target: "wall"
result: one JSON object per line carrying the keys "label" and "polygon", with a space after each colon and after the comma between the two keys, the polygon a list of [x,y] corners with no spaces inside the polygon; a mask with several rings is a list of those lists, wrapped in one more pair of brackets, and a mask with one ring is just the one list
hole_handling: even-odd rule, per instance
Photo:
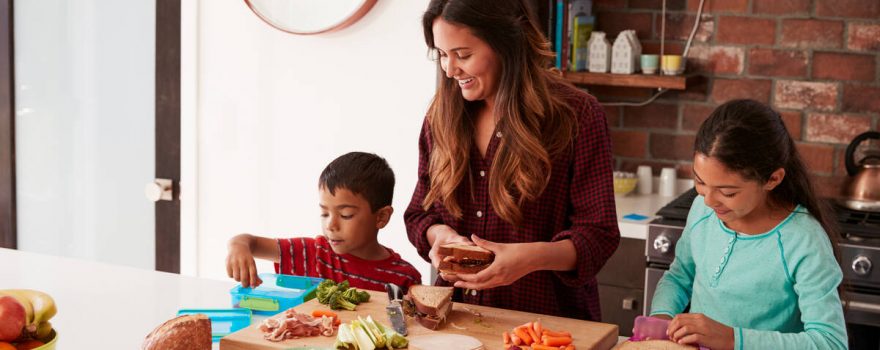
{"label": "wall", "polygon": [[[698,30],[688,57],[688,72],[703,76],[698,83],[690,85],[686,91],[667,93],[656,102],[643,107],[609,107],[608,111],[618,168],[633,171],[638,164],[652,164],[658,173],[660,166],[677,166],[680,176],[691,177],[692,150],[695,132],[715,106],[732,99],[749,98],[770,104],[780,112],[824,195],[836,194],[846,178],[843,156],[846,145],[856,135],[870,129],[877,129],[880,116],[880,11],[880,0],[707,0]],[[612,40],[623,29],[635,29],[647,53],[659,53],[661,18],[661,0],[594,0],[598,29],[606,31]],[[666,52],[681,53],[694,22],[700,0],[667,0]],[[653,91],[642,89],[591,87],[591,91],[603,101],[644,100]]]}
{"label": "wall", "polygon": [[[241,0],[199,1],[196,19],[184,20],[197,23],[198,49],[195,67],[182,74],[196,77],[198,92],[196,142],[198,164],[195,174],[197,183],[198,275],[226,279],[225,265],[226,243],[231,236],[243,232],[280,237],[320,235],[321,230],[317,200],[317,178],[324,166],[338,155],[354,150],[374,152],[385,157],[396,173],[397,181],[393,205],[396,210],[388,227],[380,232],[380,241],[414,263],[426,277],[430,266],[419,257],[407,239],[402,217],[415,185],[417,165],[417,139],[422,120],[435,86],[434,63],[428,60],[419,19],[428,1],[379,1],[363,19],[339,32],[314,36],[295,36],[274,29],[255,16]],[[271,264],[260,264],[260,271],[271,272]],[[182,195],[195,195],[184,187]]]}

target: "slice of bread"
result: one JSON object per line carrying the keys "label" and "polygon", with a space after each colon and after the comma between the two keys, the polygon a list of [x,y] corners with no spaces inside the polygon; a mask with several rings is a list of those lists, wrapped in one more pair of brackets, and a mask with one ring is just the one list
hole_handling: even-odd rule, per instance
{"label": "slice of bread", "polygon": [[698,350],[698,347],[678,344],[669,340],[646,340],[642,341],[627,341],[617,346],[612,350]]}
{"label": "slice of bread", "polygon": [[408,296],[415,306],[418,312],[428,315],[439,315],[446,316],[443,313],[445,305],[450,304],[453,293],[453,287],[430,286],[420,285],[414,285],[409,288]]}
{"label": "slice of bread", "polygon": [[435,315],[430,315],[424,316],[416,314],[415,319],[424,327],[433,330],[437,329],[445,322],[446,318],[451,311],[453,303],[449,302]]}
{"label": "slice of bread", "polygon": [[167,321],[155,329],[147,335],[142,346],[142,350],[212,350],[212,339],[211,322],[207,315],[201,314],[194,315],[183,315]]}
{"label": "slice of bread", "polygon": [[478,246],[458,243],[441,245],[438,250],[438,254],[444,256],[452,256],[454,260],[460,261],[466,259],[492,261],[494,258],[494,253]]}

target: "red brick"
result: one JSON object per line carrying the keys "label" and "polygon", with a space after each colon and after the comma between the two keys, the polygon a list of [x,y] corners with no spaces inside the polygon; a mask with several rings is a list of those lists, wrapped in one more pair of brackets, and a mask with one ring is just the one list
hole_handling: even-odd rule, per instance
{"label": "red brick", "polygon": [[699,75],[690,77],[687,82],[687,86],[685,90],[669,90],[662,95],[659,99],[664,101],[667,100],[671,103],[675,103],[683,101],[698,101],[702,102],[706,100],[709,93],[709,87],[708,80],[705,76]]}
{"label": "red brick", "polygon": [[880,2],[873,0],[816,0],[816,15],[820,17],[839,17],[862,18],[869,18],[873,19],[880,18]]}
{"label": "red brick", "polygon": [[[746,13],[748,10],[748,0],[705,0],[703,11],[705,13],[733,12],[740,13]],[[701,0],[688,0],[687,10],[690,12],[697,12]]]}
{"label": "red brick", "polygon": [[[629,4],[629,8],[636,9],[662,9],[662,0],[630,0]],[[687,0],[666,0],[666,6],[667,10],[671,11],[675,11],[684,10],[686,7]]]}
{"label": "red brick", "polygon": [[809,171],[813,173],[822,173],[829,174],[833,172],[834,162],[834,154],[835,150],[833,146],[821,144],[801,143],[797,143],[797,148]]}
{"label": "red brick", "polygon": [[842,46],[843,34],[843,22],[830,20],[798,19],[785,19],[782,23],[782,35],[780,45],[787,47],[792,47],[816,49],[823,48],[839,48]]}
{"label": "red brick", "polygon": [[868,51],[880,51],[880,24],[856,23],[848,23],[848,29],[847,48],[851,50]]}
{"label": "red brick", "polygon": [[644,131],[636,131],[612,130],[611,133],[613,153],[616,156],[642,158],[646,156],[648,139],[648,133]]}
{"label": "red brick", "polygon": [[812,75],[813,79],[829,79],[840,80],[863,81],[874,81],[876,77],[875,61],[876,55],[847,54],[827,52],[815,52],[813,56]]}
{"label": "red brick", "polygon": [[752,48],[749,52],[749,67],[748,71],[750,75],[758,75],[778,77],[805,77],[807,72],[808,55],[806,51],[777,50],[758,48]]}
{"label": "red brick", "polygon": [[808,14],[810,11],[810,0],[754,0],[753,5],[753,12],[761,14],[789,15]]}
{"label": "red brick", "polygon": [[845,85],[842,101],[842,110],[848,112],[859,112],[880,113],[880,87]]}
{"label": "red brick", "polygon": [[652,133],[650,139],[650,145],[651,157],[655,159],[692,160],[694,147],[695,136],[691,135],[676,135]]}
{"label": "red brick", "polygon": [[712,101],[719,103],[726,102],[730,100],[748,98],[764,103],[769,103],[772,82],[769,80],[745,79],[716,79],[713,86],[711,97]]}
{"label": "red brick", "polygon": [[594,0],[593,3],[594,9],[598,10],[609,9],[624,9],[627,7],[626,0]]}
{"label": "red brick", "polygon": [[688,71],[708,72],[719,74],[740,74],[743,72],[744,58],[744,49],[739,47],[700,45],[693,45],[688,53],[687,68]]}
{"label": "red brick", "polygon": [[702,124],[715,109],[715,105],[706,105],[684,104],[682,111],[682,130],[689,131],[697,131]]}
{"label": "red brick", "polygon": [[802,140],[802,113],[795,111],[781,111],[780,114],[782,118],[787,130],[791,136],[795,140]]}
{"label": "red brick", "polygon": [[677,105],[672,104],[652,103],[645,106],[637,107],[624,107],[623,123],[625,127],[654,128],[673,129],[677,128],[678,115],[677,110]]}
{"label": "red brick", "polygon": [[[667,13],[666,17],[665,40],[688,40],[696,18],[695,14],[671,13]],[[710,40],[715,31],[715,21],[712,15],[703,14],[697,31],[694,38],[696,42],[706,42]],[[658,15],[655,21],[653,38],[660,39],[662,30],[662,17]]]}
{"label": "red brick", "polygon": [[840,196],[845,185],[848,181],[848,177],[844,176],[823,176],[814,174],[811,178],[811,181],[815,191],[815,194],[819,197],[833,197]]}
{"label": "red brick", "polygon": [[611,42],[622,30],[632,29],[636,30],[637,38],[642,39],[651,37],[652,31],[652,13],[601,12],[600,12],[596,15],[597,19],[597,30],[606,32],[607,37]]}
{"label": "red brick", "polygon": [[774,106],[778,108],[789,109],[809,109],[829,111],[834,110],[837,105],[838,85],[833,83],[780,80],[776,81]]}
{"label": "red brick", "polygon": [[775,43],[776,31],[776,19],[770,19],[756,18],[736,16],[723,16],[719,19],[717,39],[717,43],[745,44],[754,45],[771,45]]}
{"label": "red brick", "polygon": [[859,134],[871,129],[871,120],[869,117],[841,114],[810,114],[807,118],[806,141],[847,144]]}
{"label": "red brick", "polygon": [[587,90],[591,94],[599,98],[599,101],[615,101],[623,99],[642,100],[649,98],[653,93],[652,89],[646,88],[638,88],[614,86],[605,86],[598,85],[594,86],[588,86]]}
{"label": "red brick", "polygon": [[606,115],[606,119],[609,127],[613,128],[621,126],[621,107],[617,106],[603,106]]}

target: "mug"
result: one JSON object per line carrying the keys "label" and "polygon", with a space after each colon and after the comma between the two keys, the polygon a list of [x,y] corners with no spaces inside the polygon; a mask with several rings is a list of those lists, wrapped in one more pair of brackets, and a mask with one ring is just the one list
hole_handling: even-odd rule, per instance
{"label": "mug", "polygon": [[676,75],[681,73],[683,69],[682,64],[682,55],[663,55],[662,60],[661,67],[663,74],[668,75]]}
{"label": "mug", "polygon": [[640,60],[642,72],[645,74],[655,74],[658,68],[659,64],[659,55],[655,54],[642,54]]}

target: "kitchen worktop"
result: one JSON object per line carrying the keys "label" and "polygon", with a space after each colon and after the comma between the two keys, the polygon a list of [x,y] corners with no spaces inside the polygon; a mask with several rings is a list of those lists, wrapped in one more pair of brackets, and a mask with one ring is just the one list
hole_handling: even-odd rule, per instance
{"label": "kitchen worktop", "polygon": [[139,349],[146,335],[161,323],[176,316],[179,308],[228,308],[231,303],[229,291],[236,283],[181,276],[176,274],[137,269],[129,267],[0,248],[0,288],[35,289],[48,293],[55,299],[58,313],[51,321],[58,334],[57,349]]}
{"label": "kitchen worktop", "polygon": [[[684,192],[693,187],[693,180],[687,179],[679,179],[677,185],[678,191],[675,196],[662,196],[656,193],[645,195],[638,194],[634,191],[628,195],[616,195],[615,199],[617,216],[620,233],[622,238],[647,239],[648,227],[648,223],[656,217],[655,214],[658,210]],[[637,220],[624,217],[631,214],[636,214],[646,217],[643,219]],[[657,184],[653,185],[656,189]]]}

